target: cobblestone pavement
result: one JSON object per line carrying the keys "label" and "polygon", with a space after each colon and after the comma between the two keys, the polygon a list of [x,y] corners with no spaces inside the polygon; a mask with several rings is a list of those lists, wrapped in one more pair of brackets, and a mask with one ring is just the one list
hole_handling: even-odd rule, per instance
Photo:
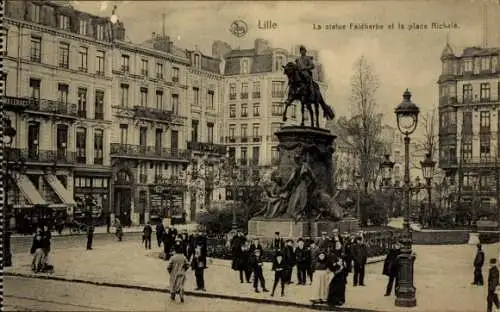
{"label": "cobblestone pavement", "polygon": [[5,282],[4,311],[148,311],[189,312],[209,312],[213,311],[230,312],[249,311],[272,312],[300,312],[305,310],[301,308],[287,307],[234,301],[221,299],[203,298],[187,296],[184,303],[170,301],[168,294],[155,292],[146,292],[139,290],[124,289],[46,280],[40,280],[12,277],[6,277]]}
{"label": "cobblestone pavement", "polygon": [[[382,263],[367,265],[366,287],[352,287],[350,279],[348,287],[346,307],[357,309],[370,309],[382,311],[444,311],[463,312],[484,311],[486,294],[484,287],[474,287],[470,285],[473,270],[472,263],[476,247],[468,245],[450,245],[446,246],[415,246],[417,257],[415,265],[415,284],[417,288],[418,307],[409,309],[394,307],[394,297],[383,297],[387,277],[381,275]],[[161,289],[168,288],[168,275],[166,271],[166,263],[158,258],[159,250],[146,251],[140,245],[140,241],[126,241],[102,246],[97,245],[94,250],[88,251],[78,248],[58,249],[56,245],[50,258],[55,266],[54,277],[89,281],[97,283],[103,282]],[[231,270],[228,261],[214,260],[205,272],[207,293],[217,296],[230,296],[242,298],[284,301],[308,305],[313,296],[311,287],[292,285],[286,289],[286,297],[272,297],[265,293],[255,294],[250,284],[240,284],[237,273]],[[13,259],[15,266],[7,270],[12,273],[30,275],[31,256],[27,254],[15,254]],[[486,258],[497,257],[500,244],[485,246]],[[267,263],[264,274],[269,289],[272,282],[272,273]],[[194,274],[190,270],[187,282],[187,290],[194,290]],[[486,279],[487,267],[484,267],[484,274]]]}

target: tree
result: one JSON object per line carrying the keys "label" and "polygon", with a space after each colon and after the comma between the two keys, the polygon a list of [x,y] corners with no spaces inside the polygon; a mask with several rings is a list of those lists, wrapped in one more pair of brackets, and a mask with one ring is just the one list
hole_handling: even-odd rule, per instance
{"label": "tree", "polygon": [[345,140],[356,152],[359,156],[358,172],[362,178],[362,182],[365,192],[368,192],[370,182],[375,183],[380,162],[385,149],[385,144],[381,137],[382,131],[382,115],[377,110],[376,93],[379,86],[379,79],[370,63],[362,55],[355,64],[354,68],[354,72],[351,78],[351,89],[350,106],[352,114],[350,118],[341,117],[337,122],[339,127],[351,140]]}

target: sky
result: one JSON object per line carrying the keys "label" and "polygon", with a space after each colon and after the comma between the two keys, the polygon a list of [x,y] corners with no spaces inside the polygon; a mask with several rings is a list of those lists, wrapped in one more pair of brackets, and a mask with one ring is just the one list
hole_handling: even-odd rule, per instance
{"label": "sky", "polygon": [[[272,46],[288,49],[297,44],[303,44],[310,49],[320,51],[319,59],[323,66],[329,88],[326,95],[327,101],[336,111],[337,115],[349,115],[350,79],[355,61],[362,55],[366,57],[379,77],[380,85],[377,95],[378,108],[384,115],[384,122],[395,126],[394,107],[401,102],[403,92],[408,88],[413,94],[412,100],[425,112],[433,109],[438,103],[438,89],[436,83],[441,70],[440,56],[447,39],[458,55],[465,46],[481,46],[483,39],[483,6],[487,7],[488,46],[500,47],[500,0],[446,0],[418,1],[326,1],[322,2],[290,1],[235,1],[231,2],[199,1],[73,1],[74,8],[103,16],[110,16],[114,5],[118,5],[117,16],[125,24],[127,40],[139,43],[149,38],[153,32],[161,33],[162,29],[162,13],[166,14],[165,25],[166,32],[180,48],[192,49],[196,47],[210,56],[213,40],[227,41],[233,48],[252,48],[255,38],[267,39]],[[229,32],[231,22],[239,19],[244,20],[249,26],[248,33],[239,39]],[[363,23],[384,25],[383,30],[350,30],[350,23]],[[432,29],[432,23],[457,23],[458,29]],[[267,20],[277,23],[278,29],[261,29],[257,27],[260,19],[261,25]],[[327,24],[346,24],[346,30],[324,30]],[[428,26],[424,29],[408,29],[412,24]],[[404,25],[406,29],[399,29],[398,23]],[[321,25],[322,29],[318,31],[314,25]],[[395,27],[391,30],[387,26],[393,23]]]}

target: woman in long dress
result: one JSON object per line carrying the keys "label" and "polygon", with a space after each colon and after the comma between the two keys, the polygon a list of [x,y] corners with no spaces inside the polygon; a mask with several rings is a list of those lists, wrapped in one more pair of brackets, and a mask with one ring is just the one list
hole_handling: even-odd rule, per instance
{"label": "woman in long dress", "polygon": [[329,288],[329,292],[327,301],[329,306],[339,306],[345,304],[345,294],[346,288],[344,270],[345,269],[344,264],[344,260],[340,257],[335,257],[334,262],[330,264],[330,268],[333,273],[333,277],[331,280]]}
{"label": "woman in long dress", "polygon": [[189,261],[183,253],[182,245],[181,247],[178,243],[175,247],[175,253],[170,259],[168,264],[167,269],[170,275],[170,288],[171,300],[175,300],[176,294],[180,294],[179,295],[181,302],[184,302],[184,287],[186,275],[186,271],[189,267]]}
{"label": "woman in long dress", "polygon": [[321,303],[325,303],[328,299],[329,287],[333,275],[332,271],[328,267],[328,260],[325,251],[320,251],[317,256],[315,268],[315,272],[313,282],[313,287],[315,298],[312,300],[313,304]]}

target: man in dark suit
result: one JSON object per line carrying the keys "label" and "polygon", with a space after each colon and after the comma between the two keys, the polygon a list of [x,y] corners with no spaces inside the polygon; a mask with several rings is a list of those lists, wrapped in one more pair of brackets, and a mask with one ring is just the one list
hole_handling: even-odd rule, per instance
{"label": "man in dark suit", "polygon": [[91,223],[87,228],[87,250],[92,250],[93,237],[94,233],[94,227]]}
{"label": "man in dark suit", "polygon": [[295,265],[295,257],[293,245],[293,240],[289,239],[288,241],[287,239],[286,245],[284,248],[284,252],[283,254],[286,265],[285,283],[288,284],[292,283],[291,279],[292,275],[293,266]]}
{"label": "man in dark suit", "polygon": [[352,246],[352,250],[354,267],[353,282],[353,286],[365,286],[364,283],[365,268],[367,260],[367,249],[360,236],[355,239],[354,245]]}
{"label": "man in dark suit", "polygon": [[384,261],[383,271],[383,275],[389,276],[388,282],[386,288],[385,296],[390,296],[394,283],[397,288],[398,284],[397,276],[398,272],[398,257],[401,253],[400,247],[401,248],[400,244],[395,242],[389,251]]}
{"label": "man in dark suit", "polygon": [[275,251],[275,252],[283,250],[285,244],[283,239],[280,236],[280,232],[275,232],[275,237],[273,241],[273,251]]}
{"label": "man in dark suit", "polygon": [[309,264],[310,260],[310,250],[308,250],[305,246],[303,238],[299,238],[298,241],[298,245],[296,249],[295,250],[295,262],[297,266],[297,275],[298,285],[306,285],[306,278],[307,268]]}
{"label": "man in dark suit", "polygon": [[484,264],[485,257],[481,244],[477,244],[477,250],[476,255],[474,261],[474,279],[472,283],[470,284],[475,285],[482,286],[484,283],[482,272],[482,268]]}
{"label": "man in dark suit", "polygon": [[491,258],[493,259],[490,259],[490,266],[488,277],[488,283],[487,306],[487,312],[491,312],[493,304],[494,304],[497,310],[500,306],[498,296],[496,293],[496,288],[499,284],[499,271],[496,264],[497,262],[496,258]]}

